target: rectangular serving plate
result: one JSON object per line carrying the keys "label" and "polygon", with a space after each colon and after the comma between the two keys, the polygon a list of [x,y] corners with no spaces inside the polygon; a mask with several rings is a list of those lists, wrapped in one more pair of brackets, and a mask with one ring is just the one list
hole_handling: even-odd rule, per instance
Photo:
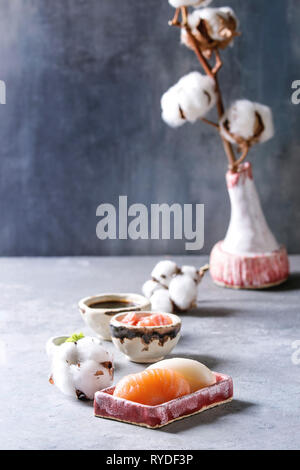
{"label": "rectangular serving plate", "polygon": [[115,387],[111,387],[95,393],[94,403],[94,412],[96,417],[106,418],[153,429],[165,426],[177,420],[200,413],[208,409],[230,402],[233,398],[233,382],[231,377],[223,374],[215,373],[216,379],[216,384],[202,389],[193,393],[173,400],[160,405],[153,406],[143,405],[113,396]]}

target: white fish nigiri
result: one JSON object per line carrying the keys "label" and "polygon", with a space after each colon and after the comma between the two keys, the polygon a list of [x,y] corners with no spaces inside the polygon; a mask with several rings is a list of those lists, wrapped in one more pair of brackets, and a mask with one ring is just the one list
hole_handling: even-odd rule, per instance
{"label": "white fish nigiri", "polygon": [[163,360],[151,365],[148,369],[171,369],[183,375],[190,384],[192,393],[198,390],[212,385],[216,383],[216,378],[212,371],[207,367],[203,364],[198,361],[190,359],[184,358],[174,358]]}

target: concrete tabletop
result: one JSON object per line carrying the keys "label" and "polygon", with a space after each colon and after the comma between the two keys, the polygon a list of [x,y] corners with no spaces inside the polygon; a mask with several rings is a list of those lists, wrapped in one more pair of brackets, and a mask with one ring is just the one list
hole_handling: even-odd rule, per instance
{"label": "concrete tabletop", "polygon": [[[158,258],[154,257],[112,258],[13,258],[0,260],[0,284],[1,288],[0,317],[0,449],[152,449],[296,449],[300,447],[300,365],[293,364],[292,356],[296,351],[292,346],[295,341],[300,341],[300,256],[291,258],[292,275],[290,281],[283,286],[266,291],[234,291],[215,287],[208,274],[199,288],[198,308],[182,316],[183,326],[182,337],[172,355],[197,359],[216,371],[227,373],[233,377],[236,397],[232,403],[177,422],[159,430],[152,430],[94,417],[92,404],[67,398],[48,382],[49,366],[45,351],[45,343],[50,336],[82,331],[87,334],[93,333],[83,324],[77,308],[77,301],[82,297],[108,291],[139,292]],[[116,380],[129,373],[142,370],[143,366],[129,362],[115,350]],[[177,257],[178,263],[201,265],[207,262],[207,257]],[[114,350],[112,343],[104,342],[108,350]]]}

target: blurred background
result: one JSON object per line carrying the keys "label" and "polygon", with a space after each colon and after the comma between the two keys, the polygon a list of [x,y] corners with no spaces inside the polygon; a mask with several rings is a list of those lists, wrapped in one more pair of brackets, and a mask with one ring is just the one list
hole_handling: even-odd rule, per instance
{"label": "blurred background", "polygon": [[[166,25],[174,11],[165,0],[0,0],[0,79],[7,83],[7,105],[0,105],[0,212],[1,216],[0,255],[15,256],[66,255],[185,254],[184,241],[100,241],[96,236],[96,207],[103,202],[117,205],[119,195],[127,195],[130,203],[200,203],[205,204],[205,244],[201,254],[209,252],[214,243],[224,236],[229,222],[230,208],[225,183],[226,159],[220,141],[214,130],[200,123],[175,130],[169,128],[160,120],[160,99],[162,94],[183,75],[200,67],[193,53],[179,44],[179,31]],[[300,252],[300,157],[300,106],[291,105],[291,83],[300,78],[299,0],[215,0],[214,6],[231,5],[240,19],[243,35],[223,53],[225,64],[220,75],[222,90],[227,106],[233,99],[246,98],[267,104],[273,108],[277,133],[275,138],[265,145],[255,147],[250,154],[257,186],[269,224],[279,241],[286,244],[290,253]]]}

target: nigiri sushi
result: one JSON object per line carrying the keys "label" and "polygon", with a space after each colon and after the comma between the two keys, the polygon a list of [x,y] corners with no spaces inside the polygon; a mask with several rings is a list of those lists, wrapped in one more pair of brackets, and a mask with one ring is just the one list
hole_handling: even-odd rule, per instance
{"label": "nigiri sushi", "polygon": [[216,384],[216,377],[214,373],[208,368],[203,364],[198,361],[190,359],[184,358],[173,358],[160,361],[150,366],[149,366],[147,370],[156,369],[154,370],[163,369],[172,370],[177,372],[181,374],[188,382],[190,386],[192,392],[194,392],[201,389]]}
{"label": "nigiri sushi", "polygon": [[138,373],[125,376],[116,386],[113,395],[117,397],[141,404],[153,406],[161,404],[191,393],[191,389],[188,381],[179,373],[171,369],[146,369],[145,371]]}

